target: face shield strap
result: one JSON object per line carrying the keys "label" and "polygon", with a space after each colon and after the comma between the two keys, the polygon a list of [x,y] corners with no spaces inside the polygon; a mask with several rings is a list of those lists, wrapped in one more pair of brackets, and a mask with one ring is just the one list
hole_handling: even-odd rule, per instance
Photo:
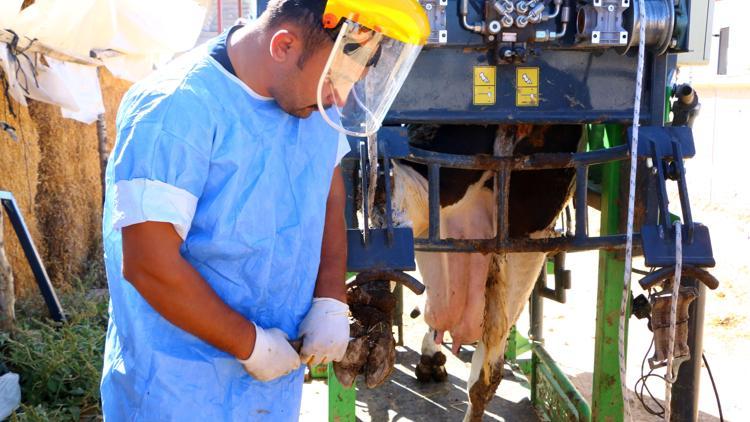
{"label": "face shield strap", "polygon": [[[375,52],[371,57],[366,64],[365,68],[376,66],[381,56],[383,47],[382,43],[379,43]],[[355,55],[358,50],[363,47],[361,43],[347,43],[343,48],[344,54],[351,56]]]}

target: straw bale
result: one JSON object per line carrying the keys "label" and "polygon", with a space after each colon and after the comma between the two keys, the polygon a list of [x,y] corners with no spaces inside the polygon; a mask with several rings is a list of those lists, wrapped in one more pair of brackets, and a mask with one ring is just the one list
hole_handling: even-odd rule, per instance
{"label": "straw bale", "polygon": [[[0,96],[0,119],[16,128],[19,140],[14,143],[5,133],[0,133],[0,189],[10,190],[16,197],[52,281],[57,288],[66,288],[73,278],[84,274],[101,262],[101,226],[102,200],[100,159],[96,124],[87,125],[62,117],[58,107],[29,100],[29,108],[13,103],[13,108],[18,117],[14,118],[10,113],[8,101]],[[35,294],[34,279],[10,225],[5,224],[6,248],[14,273],[17,295]],[[117,79],[103,69],[100,77],[105,104],[109,150],[115,139],[115,115],[121,99],[131,83]]]}
{"label": "straw bale", "polygon": [[106,111],[106,120],[107,136],[109,151],[113,148],[116,135],[116,129],[115,125],[116,115],[122,98],[132,84],[131,82],[116,78],[105,67],[99,68],[100,82],[104,98],[104,103]]}
{"label": "straw bale", "polygon": [[[93,268],[101,268],[102,254],[101,220],[102,216],[102,205],[101,164],[96,124],[87,125],[61,117],[58,107],[36,103],[30,107],[39,134],[42,157],[39,167],[39,191],[37,195],[38,219],[46,244],[46,265],[51,278],[57,286],[66,286],[73,277],[85,275]],[[111,150],[115,137],[115,116],[122,97],[131,84],[118,79],[102,68],[100,74],[107,126],[108,150]]]}
{"label": "straw bale", "polygon": [[38,169],[39,184],[36,200],[39,229],[46,246],[45,265],[54,285],[62,287],[67,286],[71,278],[82,274],[93,244],[97,241],[97,234],[100,230],[101,192],[99,158],[95,125],[87,125],[62,117],[59,107],[37,102],[29,102],[29,113],[36,124],[39,137],[39,146],[42,157]]}
{"label": "straw bale", "polygon": [[[0,94],[0,119],[15,128],[18,140],[14,142],[5,132],[0,132],[0,190],[10,191],[15,197],[32,237],[35,241],[38,250],[43,257],[45,251],[43,242],[39,242],[40,234],[36,217],[35,199],[37,192],[37,169],[41,157],[36,126],[29,114],[28,109]],[[33,276],[9,220],[5,218],[4,230],[5,240],[5,249],[14,273],[16,293],[33,288]],[[15,113],[15,117],[11,112],[11,108]]]}

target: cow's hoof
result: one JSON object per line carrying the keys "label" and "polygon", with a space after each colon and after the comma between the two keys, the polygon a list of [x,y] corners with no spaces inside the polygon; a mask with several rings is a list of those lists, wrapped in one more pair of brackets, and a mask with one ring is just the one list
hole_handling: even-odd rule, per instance
{"label": "cow's hoof", "polygon": [[446,356],[441,352],[437,351],[432,357],[432,364],[436,366],[444,366],[447,360]]}
{"label": "cow's hoof", "polygon": [[415,369],[415,374],[419,382],[424,383],[429,383],[432,379],[433,366],[432,363],[432,357],[425,355],[421,355],[420,360]]}
{"label": "cow's hoof", "polygon": [[382,322],[371,328],[368,336],[370,347],[370,352],[367,360],[367,364],[365,374],[366,385],[370,388],[376,388],[384,382],[392,372],[394,368],[396,354],[395,351],[395,341],[392,334],[390,323]]}
{"label": "cow's hoof", "polygon": [[427,383],[431,381],[438,382],[443,382],[447,380],[447,370],[445,369],[446,357],[442,352],[437,352],[431,356],[427,355],[421,355],[420,360],[415,369],[415,374],[418,380],[422,383]]}
{"label": "cow's hoof", "polygon": [[433,369],[432,374],[432,378],[435,382],[440,383],[444,382],[446,381],[448,376],[447,371],[444,366],[434,366]]}
{"label": "cow's hoof", "polygon": [[341,384],[347,388],[351,387],[361,370],[367,362],[369,349],[367,337],[359,337],[349,342],[345,356],[340,362],[334,362],[333,367],[336,377]]}
{"label": "cow's hoof", "polygon": [[420,363],[416,366],[415,373],[418,381],[422,383],[429,383],[432,379],[432,365],[424,365]]}
{"label": "cow's hoof", "polygon": [[369,289],[365,288],[355,287],[347,291],[347,300],[349,304],[354,304],[370,306],[375,308],[381,312],[390,315],[395,308],[397,302],[396,298],[389,290],[376,288]]}

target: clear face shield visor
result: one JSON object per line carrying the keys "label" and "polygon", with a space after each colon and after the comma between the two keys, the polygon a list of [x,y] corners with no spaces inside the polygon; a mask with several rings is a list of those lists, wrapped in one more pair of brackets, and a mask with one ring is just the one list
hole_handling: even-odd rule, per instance
{"label": "clear face shield visor", "polygon": [[319,110],[326,121],[337,130],[349,136],[366,137],[375,133],[381,126],[385,116],[400,90],[421,50],[421,46],[401,42],[353,22],[348,19],[342,26],[318,86],[317,98]]}

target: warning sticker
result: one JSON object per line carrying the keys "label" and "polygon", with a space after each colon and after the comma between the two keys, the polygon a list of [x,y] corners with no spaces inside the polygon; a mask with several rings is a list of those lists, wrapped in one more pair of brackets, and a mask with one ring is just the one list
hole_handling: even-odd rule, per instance
{"label": "warning sticker", "polygon": [[496,102],[496,67],[492,66],[474,66],[473,103],[475,105],[494,105]]}
{"label": "warning sticker", "polygon": [[520,67],[516,69],[516,106],[521,107],[534,107],[539,106],[539,68],[535,67]]}

